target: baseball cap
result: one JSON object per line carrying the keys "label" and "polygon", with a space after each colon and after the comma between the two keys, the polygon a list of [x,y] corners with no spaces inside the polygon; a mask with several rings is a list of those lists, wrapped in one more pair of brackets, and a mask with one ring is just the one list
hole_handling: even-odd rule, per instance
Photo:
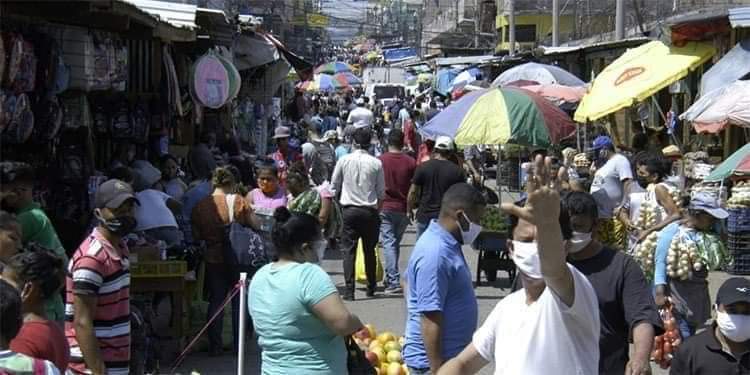
{"label": "baseball cap", "polygon": [[365,103],[363,98],[357,98],[355,102],[356,105],[364,105]]}
{"label": "baseball cap", "polygon": [[291,133],[289,128],[285,126],[280,126],[275,128],[274,133],[273,139],[288,138],[290,137]]}
{"label": "baseball cap", "polygon": [[106,181],[100,185],[95,194],[95,208],[104,208],[104,207],[112,209],[119,207],[128,200],[131,199],[135,200],[136,204],[140,205],[140,203],[135,196],[132,188],[129,184],[117,179],[111,179]]}
{"label": "baseball cap", "polygon": [[662,154],[666,157],[678,157],[682,156],[682,155],[679,148],[675,145],[671,145],[662,149]]}
{"label": "baseball cap", "polygon": [[700,210],[705,212],[717,219],[724,219],[729,216],[728,212],[721,207],[717,199],[713,196],[705,192],[699,192],[694,194],[691,198],[688,209],[693,210]]}
{"label": "baseball cap", "polygon": [[720,287],[717,293],[716,304],[727,305],[739,302],[745,302],[750,303],[750,280],[742,277],[734,277],[726,280]]}
{"label": "baseball cap", "polygon": [[450,151],[455,150],[455,145],[453,141],[450,137],[446,136],[440,136],[436,138],[434,148],[438,150],[446,150]]}
{"label": "baseball cap", "polygon": [[613,142],[611,138],[608,136],[601,135],[594,139],[593,144],[593,149],[596,150],[603,148],[607,146],[612,146]]}

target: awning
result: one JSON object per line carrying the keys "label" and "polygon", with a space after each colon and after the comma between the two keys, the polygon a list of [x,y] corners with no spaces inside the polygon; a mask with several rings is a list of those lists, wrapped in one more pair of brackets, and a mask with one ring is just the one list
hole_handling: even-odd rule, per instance
{"label": "awning", "polygon": [[703,95],[680,116],[681,119],[691,122],[698,133],[716,133],[722,130],[728,124],[732,124],[743,127],[750,128],[750,81],[736,81],[736,82],[709,92]]}
{"label": "awning", "polygon": [[730,23],[733,28],[744,27],[750,27],[750,7],[743,7],[739,8],[734,8],[729,10],[729,14],[728,16]]}
{"label": "awning", "polygon": [[232,49],[234,56],[234,62],[238,70],[244,70],[268,64],[280,58],[279,50],[270,40],[259,34],[244,33],[233,40]]}
{"label": "awning", "polygon": [[417,57],[417,53],[416,48],[412,47],[403,48],[385,49],[382,52],[385,62],[389,63],[393,63],[411,59]]}
{"label": "awning", "polygon": [[196,13],[198,8],[194,5],[163,1],[145,0],[123,0],[132,4],[142,10],[175,27],[194,29],[196,28]]}
{"label": "awning", "polygon": [[708,60],[715,52],[714,47],[708,44],[691,42],[682,47],[668,46],[659,41],[653,41],[639,47],[629,50],[604,69],[594,81],[590,91],[582,100],[574,116],[575,121],[580,122],[595,120],[644,100],[668,85],[686,76],[688,72]]}
{"label": "awning", "polygon": [[735,46],[707,71],[702,76],[700,88],[700,95],[706,94],[717,89],[731,84],[737,80],[750,73],[750,37]]}

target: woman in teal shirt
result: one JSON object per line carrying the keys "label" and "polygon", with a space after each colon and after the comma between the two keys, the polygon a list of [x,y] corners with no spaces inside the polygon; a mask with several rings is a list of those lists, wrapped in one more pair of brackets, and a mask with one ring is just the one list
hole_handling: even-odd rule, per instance
{"label": "woman in teal shirt", "polygon": [[348,311],[328,274],[316,264],[308,263],[317,256],[309,244],[319,236],[318,219],[310,215],[290,212],[282,207],[277,209],[274,216],[276,221],[272,236],[280,260],[262,267],[250,282],[248,304],[262,351],[262,375],[293,374],[298,375],[311,374],[320,375],[327,374],[338,375],[347,373],[347,355],[343,338],[364,327],[359,319]]}

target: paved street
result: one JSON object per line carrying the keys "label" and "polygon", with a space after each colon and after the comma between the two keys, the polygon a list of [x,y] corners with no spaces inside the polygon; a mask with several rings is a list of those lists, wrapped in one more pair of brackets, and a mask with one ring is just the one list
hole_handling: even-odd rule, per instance
{"label": "paved street", "polygon": [[[348,308],[360,317],[363,322],[373,324],[377,331],[388,330],[400,335],[404,333],[405,311],[405,303],[402,297],[378,295],[374,298],[367,299],[363,289],[357,291],[357,300],[353,302],[346,302]],[[233,374],[236,368],[236,358],[228,355],[220,358],[210,358],[204,353],[192,353],[180,368],[179,373],[188,374],[192,369],[203,374]],[[495,283],[489,284],[483,279],[482,285],[475,290],[479,305],[479,320],[481,324],[498,301],[509,292],[507,276],[504,272],[500,272]],[[340,288],[344,285],[340,258],[330,251],[322,265]],[[405,269],[415,238],[414,228],[410,227],[403,242],[402,253],[400,260],[400,269]],[[248,366],[245,374],[259,374],[259,365],[251,359],[257,357],[257,349],[254,345],[247,350]],[[727,276],[725,273],[715,272],[710,275],[711,297],[715,298],[716,289]],[[467,247],[465,251],[466,258],[472,270],[473,276],[476,271],[477,253]],[[479,374],[492,374],[492,368],[490,364]],[[668,372],[657,369],[653,374],[665,374]]]}

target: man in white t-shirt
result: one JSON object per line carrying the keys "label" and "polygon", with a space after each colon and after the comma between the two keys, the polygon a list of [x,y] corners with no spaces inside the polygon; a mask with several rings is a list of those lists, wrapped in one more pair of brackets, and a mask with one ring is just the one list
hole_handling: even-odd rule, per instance
{"label": "man in white t-shirt", "polygon": [[623,249],[625,241],[625,229],[617,219],[616,211],[623,204],[623,198],[630,189],[630,184],[633,179],[633,172],[629,160],[621,154],[616,153],[611,138],[607,136],[598,136],[593,143],[593,150],[598,153],[597,158],[606,162],[595,171],[590,191],[597,204],[599,212],[598,233],[598,240],[617,249]]}
{"label": "man in white t-shirt", "polygon": [[503,203],[503,209],[512,216],[512,239],[508,246],[513,259],[519,270],[524,287],[501,300],[473,336],[472,342],[459,355],[440,368],[439,374],[474,374],[490,362],[494,362],[495,374],[545,375],[550,373],[563,374],[592,375],[598,372],[600,323],[597,298],[593,288],[585,276],[566,262],[565,238],[570,238],[572,233],[567,212],[560,209],[560,198],[554,178],[556,174],[551,167],[551,159],[538,156],[527,184],[527,201],[523,207]]}
{"label": "man in white t-shirt", "polygon": [[356,107],[350,112],[347,120],[347,124],[350,124],[357,128],[369,127],[373,125],[374,120],[374,116],[373,112],[365,107],[365,102],[363,98],[358,98],[356,101]]}

